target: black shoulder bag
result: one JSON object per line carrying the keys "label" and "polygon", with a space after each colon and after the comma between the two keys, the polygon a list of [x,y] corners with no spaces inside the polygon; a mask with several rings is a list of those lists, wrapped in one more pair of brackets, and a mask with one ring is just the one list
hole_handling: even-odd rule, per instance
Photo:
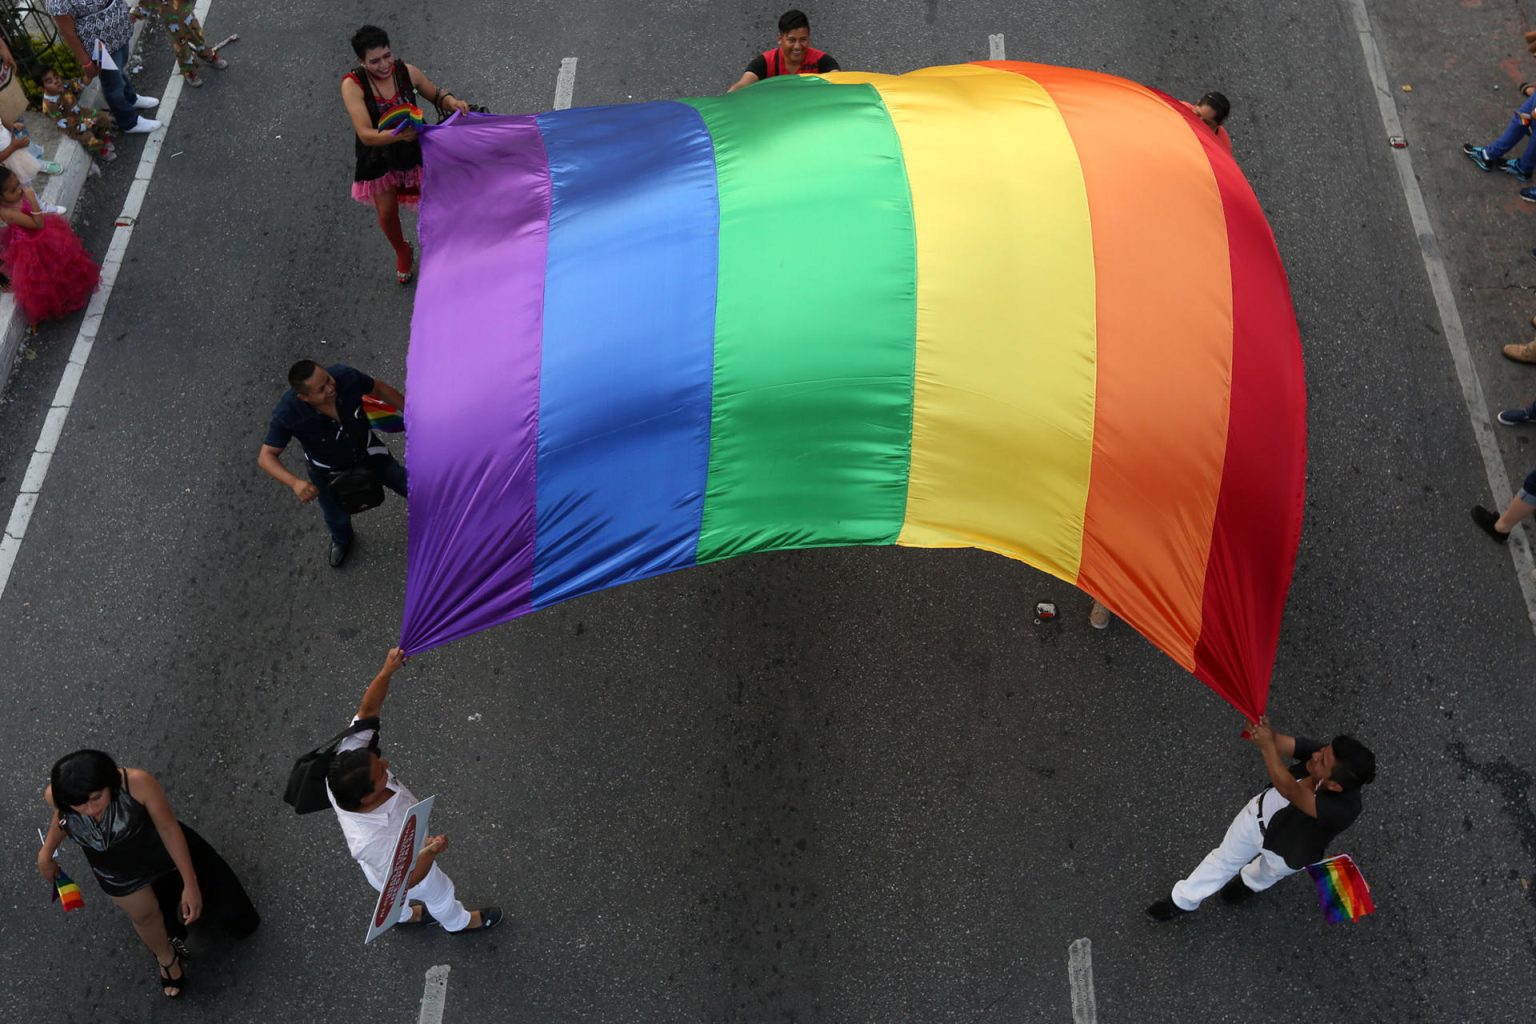
{"label": "black shoulder bag", "polygon": [[[357,465],[346,469],[330,471],[328,483],[332,496],[340,508],[349,515],[354,515],[379,506],[385,501],[385,492],[381,481],[368,465],[368,455],[373,433],[359,403],[357,418],[361,420],[362,434],[360,445],[363,455],[363,461]],[[342,430],[350,440],[358,444],[358,438],[349,425],[343,422]]]}
{"label": "black shoulder bag", "polygon": [[[331,807],[326,790],[328,772],[339,743],[352,734],[370,729],[378,730],[380,720],[376,715],[353,723],[325,743],[298,758],[290,772],[283,796],[284,801],[294,808],[296,814],[306,814]],[[378,749],[377,732],[368,748],[376,753]]]}

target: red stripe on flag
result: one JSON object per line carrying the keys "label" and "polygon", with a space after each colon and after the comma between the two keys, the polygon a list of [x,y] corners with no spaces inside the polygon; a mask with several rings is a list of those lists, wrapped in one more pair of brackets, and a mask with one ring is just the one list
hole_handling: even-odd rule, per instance
{"label": "red stripe on flag", "polygon": [[1227,448],[1204,587],[1201,633],[1195,651],[1195,674],[1252,719],[1264,713],[1276,653],[1282,616],[1295,564],[1304,508],[1306,449],[1306,395],[1299,333],[1280,255],[1256,197],[1239,168],[1204,124],[1179,101],[1164,97],[1191,120],[1191,130],[1201,138],[1222,196],[1227,225],[1233,295],[1233,359]]}

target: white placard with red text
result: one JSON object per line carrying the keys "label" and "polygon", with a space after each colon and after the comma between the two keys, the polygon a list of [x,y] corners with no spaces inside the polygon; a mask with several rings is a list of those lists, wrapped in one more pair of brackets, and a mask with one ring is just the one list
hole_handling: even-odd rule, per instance
{"label": "white placard with red text", "polygon": [[390,870],[370,920],[365,944],[391,928],[398,919],[400,906],[406,901],[409,888],[406,883],[427,834],[428,819],[435,795],[419,802],[411,807],[396,839]]}

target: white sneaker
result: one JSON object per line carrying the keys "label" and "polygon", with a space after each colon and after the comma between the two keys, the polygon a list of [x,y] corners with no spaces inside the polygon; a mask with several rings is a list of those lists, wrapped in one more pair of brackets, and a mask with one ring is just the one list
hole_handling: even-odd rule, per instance
{"label": "white sneaker", "polygon": [[67,208],[56,204],[44,204],[43,208],[43,212],[49,214],[63,215],[67,212]]}
{"label": "white sneaker", "polygon": [[155,109],[159,104],[159,99],[152,97],[139,95],[134,102],[134,109],[143,110]]}
{"label": "white sneaker", "polygon": [[125,131],[129,134],[147,134],[161,127],[161,122],[140,116],[134,125]]}

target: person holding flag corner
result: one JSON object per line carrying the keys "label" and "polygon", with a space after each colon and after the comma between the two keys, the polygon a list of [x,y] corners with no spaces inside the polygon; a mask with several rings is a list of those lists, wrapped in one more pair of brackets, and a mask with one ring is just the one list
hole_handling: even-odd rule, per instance
{"label": "person holding flag corner", "polygon": [[1263,754],[1271,785],[1242,806],[1219,846],[1208,854],[1189,876],[1175,884],[1170,895],[1149,905],[1147,913],[1156,921],[1168,921],[1197,909],[1205,898],[1219,891],[1225,902],[1238,903],[1322,859],[1331,840],[1351,825],[1361,812],[1361,788],[1375,779],[1375,756],[1365,745],[1350,735],[1339,735],[1326,745],[1315,740],[1275,732],[1264,715],[1244,734]]}
{"label": "person holding flag corner", "polygon": [[[353,732],[341,739],[327,772],[327,792],[351,854],[374,889],[382,892],[388,879],[397,836],[416,798],[392,773],[389,762],[380,755],[377,727]],[[448,932],[484,931],[495,927],[504,919],[502,910],[494,905],[468,912],[456,896],[453,880],[436,865],[436,858],[448,848],[448,836],[439,834],[426,839],[407,879],[408,897],[401,909],[398,925],[418,924],[436,920]],[[387,696],[392,676],[405,664],[401,648],[391,648],[382,667],[365,692],[352,722],[378,717]]]}

